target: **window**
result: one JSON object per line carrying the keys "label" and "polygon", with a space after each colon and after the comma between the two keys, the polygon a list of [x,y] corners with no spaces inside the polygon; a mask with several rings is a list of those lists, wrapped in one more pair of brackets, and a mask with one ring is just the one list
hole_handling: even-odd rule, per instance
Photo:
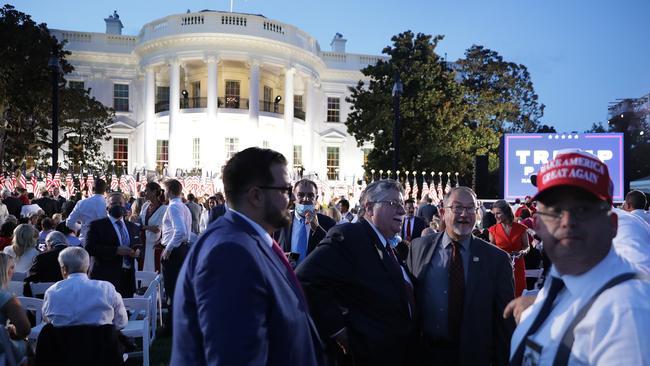
{"label": "window", "polygon": [[328,97],[327,100],[327,122],[340,122],[340,98],[336,97]]}
{"label": "window", "polygon": [[200,138],[193,138],[192,143],[192,155],[193,167],[200,167]]}
{"label": "window", "polygon": [[157,140],[156,159],[156,168],[159,172],[163,172],[166,164],[168,164],[168,140]]}
{"label": "window", "polygon": [[273,111],[271,106],[273,102],[273,90],[272,88],[265,85],[263,88],[263,90],[262,111],[269,112]]}
{"label": "window", "polygon": [[191,84],[192,86],[192,97],[197,98],[201,97],[201,85],[200,81],[196,81]]}
{"label": "window", "polygon": [[370,148],[364,148],[362,149],[363,153],[363,165],[366,166],[368,162],[368,157],[372,149]]}
{"label": "window", "polygon": [[305,119],[305,113],[303,105],[303,96],[301,95],[294,95],[294,117],[300,119],[304,121]]}
{"label": "window", "polygon": [[113,160],[117,167],[121,167],[123,162],[128,171],[128,138],[113,138]]}
{"label": "window", "polygon": [[298,168],[302,166],[303,165],[302,158],[302,146],[300,145],[294,145],[293,148],[293,166],[294,168]]}
{"label": "window", "polygon": [[229,160],[234,154],[238,152],[238,147],[239,139],[237,138],[225,138],[225,144],[226,160]]}
{"label": "window", "polygon": [[156,88],[156,94],[155,113],[157,113],[169,110],[169,99],[170,95],[169,94],[170,88],[165,86],[160,86]]}
{"label": "window", "polygon": [[85,85],[83,81],[69,81],[68,84],[69,89],[76,89],[81,90],[85,89]]}
{"label": "window", "polygon": [[240,108],[240,81],[226,80],[225,85],[225,108]]}
{"label": "window", "polygon": [[266,149],[269,149],[270,147],[270,142],[267,140],[263,140],[262,145],[263,145],[262,147]]}
{"label": "window", "polygon": [[326,163],[327,171],[327,176],[329,180],[339,180],[339,147],[327,147],[327,159]]}
{"label": "window", "polygon": [[115,111],[129,112],[129,84],[114,84],[114,107]]}

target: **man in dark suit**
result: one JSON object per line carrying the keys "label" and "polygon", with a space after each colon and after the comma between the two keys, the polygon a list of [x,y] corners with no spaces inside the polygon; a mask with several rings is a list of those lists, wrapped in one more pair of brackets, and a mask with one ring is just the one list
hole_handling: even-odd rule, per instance
{"label": "man in dark suit", "polygon": [[86,241],[86,250],[95,259],[89,274],[91,279],[104,280],[112,283],[123,298],[132,298],[135,291],[135,273],[134,258],[139,255],[140,233],[138,226],[124,219],[126,212],[124,195],[120,192],[112,192],[107,199],[108,217],[91,222]]}
{"label": "man in dark suit", "polygon": [[405,208],[406,214],[403,221],[401,232],[401,238],[409,242],[415,239],[420,237],[422,232],[427,225],[424,220],[419,217],[415,216],[415,203],[413,199],[409,199],[405,201]]}
{"label": "man in dark suit", "polygon": [[[209,217],[208,223],[211,223],[215,221],[226,213],[226,208],[225,199],[221,193],[215,193],[214,200],[215,204],[210,208]],[[212,197],[209,201],[209,205],[212,199]]]}
{"label": "man in dark suit", "polygon": [[337,223],[328,216],[315,212],[315,203],[318,198],[318,189],[316,183],[308,179],[302,179],[295,183],[293,191],[295,211],[291,212],[291,220],[287,225],[274,234],[281,248],[286,252],[297,253],[299,257],[295,261],[295,265],[301,263],[314,249],[317,245],[325,236],[328,230]]}
{"label": "man in dark suit", "polygon": [[172,365],[230,365],[315,366],[324,365],[322,346],[309,315],[307,304],[299,284],[284,254],[270,234],[290,221],[288,207],[292,190],[284,156],[272,150],[256,148],[248,148],[234,155],[225,166],[223,178],[229,209],[223,217],[209,227],[190,251],[178,277],[174,301],[178,310],[174,311]]}
{"label": "man in dark suit", "polygon": [[66,202],[67,200],[63,197],[60,195],[60,191],[59,187],[53,187],[52,190],[52,199],[54,199],[57,203],[57,210],[56,212],[62,213],[63,211],[63,206]]}
{"label": "man in dark suit", "polygon": [[418,307],[423,310],[420,326],[423,337],[420,358],[427,365],[508,365],[510,341],[515,325],[512,318],[504,319],[502,315],[505,307],[514,296],[513,271],[507,253],[472,235],[478,209],[475,193],[468,187],[455,187],[444,197],[444,208],[439,209],[446,226],[446,231],[416,239],[411,244],[407,265],[417,280]]}
{"label": "man in dark suit", "polygon": [[391,180],[379,180],[368,185],[363,195],[362,203],[365,208],[364,219],[356,223],[338,225],[329,230],[326,237],[296,270],[308,298],[311,310],[322,338],[330,340],[330,353],[344,364],[369,365],[389,365],[394,366],[414,364],[416,355],[414,351],[417,313],[413,296],[413,281],[402,263],[395,256],[394,249],[404,213],[402,186],[398,182]]}
{"label": "man in dark suit", "polygon": [[420,217],[426,222],[427,226],[429,225],[432,220],[433,216],[438,215],[438,210],[435,205],[432,204],[432,200],[431,198],[427,196],[426,199],[426,203],[420,207],[419,208],[417,214],[418,217]]}
{"label": "man in dark suit", "polygon": [[38,205],[45,213],[45,217],[52,217],[53,214],[59,212],[58,207],[58,202],[50,197],[47,191],[42,191],[42,197],[31,202]]}
{"label": "man in dark suit", "polygon": [[37,255],[33,260],[32,265],[29,270],[27,276],[24,280],[24,290],[25,296],[32,296],[30,283],[51,282],[57,282],[63,279],[58,258],[59,253],[64,249],[68,247],[66,236],[62,233],[57,231],[51,231],[45,239],[46,251]]}
{"label": "man in dark suit", "polygon": [[6,206],[9,214],[17,218],[21,218],[21,211],[23,204],[21,200],[13,195],[10,191],[6,190],[3,193],[3,202]]}
{"label": "man in dark suit", "polygon": [[199,227],[202,208],[196,201],[196,198],[194,194],[191,193],[187,195],[187,201],[186,205],[190,211],[192,219],[192,224],[191,231],[198,235],[199,233]]}

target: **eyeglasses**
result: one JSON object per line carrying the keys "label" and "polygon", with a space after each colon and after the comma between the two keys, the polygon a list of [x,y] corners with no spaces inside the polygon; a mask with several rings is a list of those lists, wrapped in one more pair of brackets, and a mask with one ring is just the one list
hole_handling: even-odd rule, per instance
{"label": "eyeglasses", "polygon": [[314,193],[310,193],[298,192],[294,195],[300,199],[306,198],[309,200],[314,200],[316,196]]}
{"label": "eyeglasses", "polygon": [[383,203],[387,204],[393,208],[397,209],[400,208],[404,209],[404,202],[399,200],[389,200],[385,201],[376,201],[371,203]]}
{"label": "eyeglasses", "polygon": [[286,186],[258,186],[258,188],[268,190],[279,190],[280,192],[285,194],[290,197],[293,189],[294,188],[290,185]]}
{"label": "eyeglasses", "polygon": [[450,206],[446,206],[446,208],[449,208],[455,214],[461,214],[465,213],[470,214],[476,214],[478,207],[474,206],[469,206],[454,205]]}
{"label": "eyeglasses", "polygon": [[571,208],[554,207],[550,207],[543,211],[539,210],[534,214],[541,217],[544,221],[551,222],[556,222],[560,220],[565,212],[569,214],[574,218],[578,220],[589,220],[594,218],[601,213],[609,211],[610,207],[599,206],[595,207],[591,206],[580,206]]}

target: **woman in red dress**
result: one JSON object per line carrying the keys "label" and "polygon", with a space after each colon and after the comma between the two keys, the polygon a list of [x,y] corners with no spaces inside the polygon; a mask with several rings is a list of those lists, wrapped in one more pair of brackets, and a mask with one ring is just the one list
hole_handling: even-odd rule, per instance
{"label": "woman in red dress", "polygon": [[522,292],[526,287],[525,268],[525,264],[523,256],[529,249],[529,244],[526,226],[518,223],[514,222],[514,216],[510,205],[504,200],[497,200],[492,207],[492,211],[497,221],[497,224],[489,228],[489,238],[491,242],[501,249],[507,252],[512,256],[519,256],[515,259],[514,268],[515,297],[521,296]]}

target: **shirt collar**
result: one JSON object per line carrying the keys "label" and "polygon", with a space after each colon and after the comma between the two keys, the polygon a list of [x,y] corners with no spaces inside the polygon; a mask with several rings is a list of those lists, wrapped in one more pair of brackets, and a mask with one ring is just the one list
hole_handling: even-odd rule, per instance
{"label": "shirt collar", "polygon": [[88,277],[89,276],[85,273],[77,272],[79,273],[74,273],[68,274],[68,278],[66,279],[77,278],[83,278],[87,279]]}
{"label": "shirt collar", "polygon": [[298,210],[294,210],[294,215],[296,219],[304,221],[305,219],[305,218],[299,215],[297,211]]}
{"label": "shirt collar", "polygon": [[173,202],[181,202],[182,204],[182,199],[179,197],[175,197],[169,200],[171,204],[172,201]]}
{"label": "shirt collar", "polygon": [[387,240],[384,237],[374,225],[371,221],[367,220],[366,221],[373,229],[377,235],[381,243],[385,248],[387,244]]}
{"label": "shirt collar", "polygon": [[579,275],[561,275],[553,265],[550,271],[551,276],[562,279],[568,291],[574,296],[584,296],[600,288],[609,280],[620,273],[627,272],[629,266],[625,266],[623,261],[616,253],[612,247],[606,257],[588,271]]}
{"label": "shirt collar", "polygon": [[235,210],[236,209],[229,208],[229,210],[236,214],[246,221],[246,222],[250,224],[257,233],[264,241],[269,247],[273,247],[273,239],[269,234],[269,233],[264,230],[259,224],[249,218],[245,215]]}
{"label": "shirt collar", "polygon": [[[446,231],[445,231],[443,235],[442,242],[443,248],[447,248],[453,242],[452,238],[448,235]],[[468,252],[471,239],[471,236],[459,242],[464,251]]]}
{"label": "shirt collar", "polygon": [[114,224],[118,221],[122,221],[120,222],[124,223],[123,218],[117,219],[111,216],[112,215],[107,215],[113,225],[116,225]]}

